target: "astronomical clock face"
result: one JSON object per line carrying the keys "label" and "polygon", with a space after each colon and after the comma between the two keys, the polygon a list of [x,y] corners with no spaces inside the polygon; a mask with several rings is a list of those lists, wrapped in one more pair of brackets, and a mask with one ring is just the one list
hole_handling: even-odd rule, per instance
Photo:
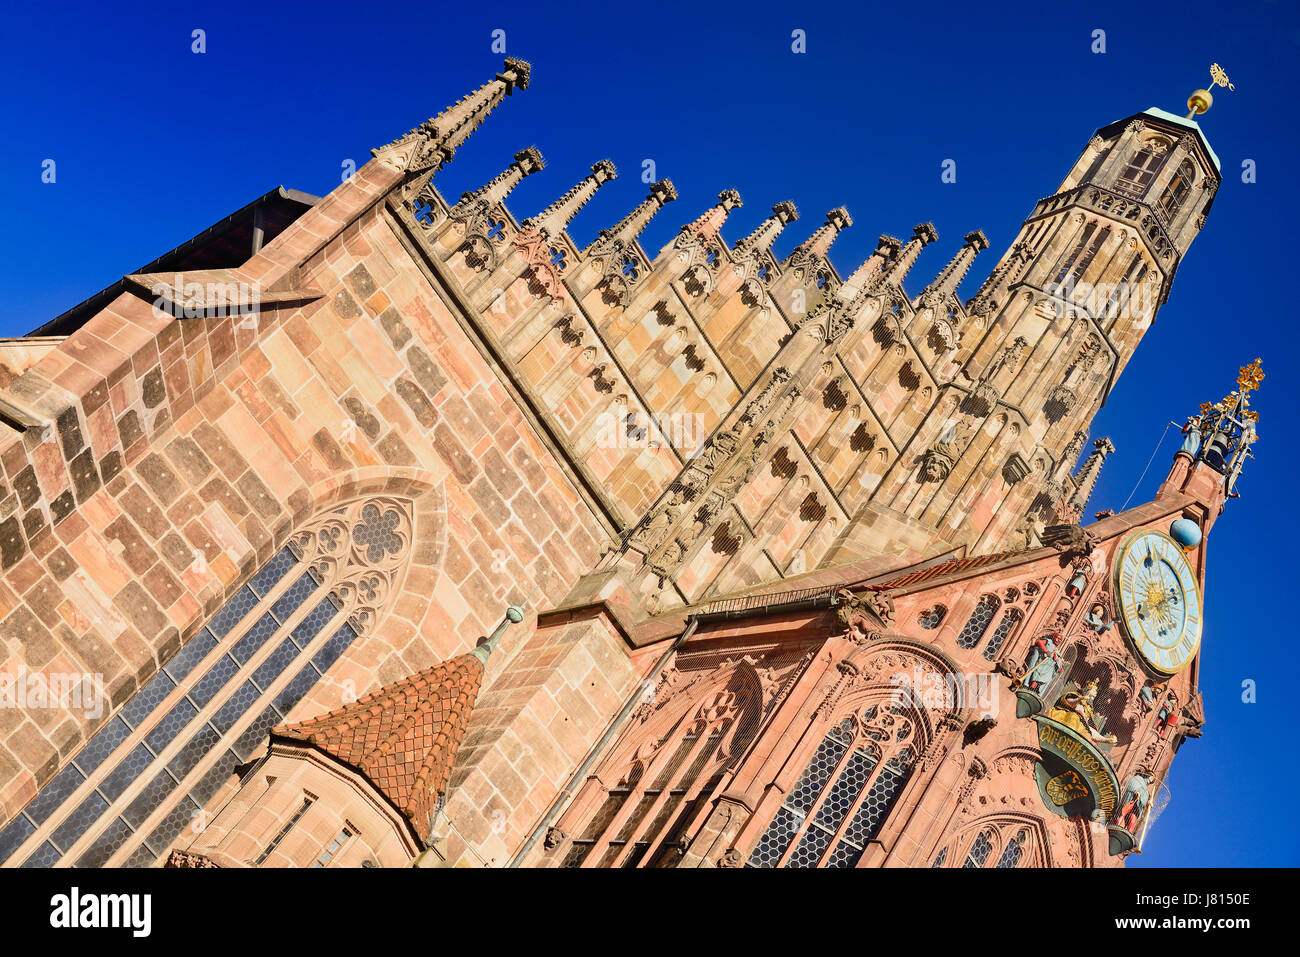
{"label": "astronomical clock face", "polygon": [[1199,646],[1202,624],[1201,598],[1197,582],[1181,548],[1165,533],[1153,530],[1136,533],[1123,544],[1115,565],[1115,588],[1118,610],[1125,632],[1137,651],[1149,666],[1162,675],[1171,676],[1182,670],[1193,658]]}

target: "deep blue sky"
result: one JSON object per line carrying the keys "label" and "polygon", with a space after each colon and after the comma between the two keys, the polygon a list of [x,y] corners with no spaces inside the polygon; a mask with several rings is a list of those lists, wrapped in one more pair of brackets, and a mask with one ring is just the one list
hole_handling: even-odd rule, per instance
{"label": "deep blue sky", "polygon": [[[1232,389],[1237,367],[1261,355],[1265,367],[1257,457],[1212,534],[1202,677],[1208,719],[1204,737],[1183,747],[1169,781],[1174,799],[1132,865],[1294,865],[1300,861],[1292,723],[1297,644],[1286,611],[1296,586],[1292,477],[1298,460],[1294,315],[1296,113],[1300,18],[1290,3],[1102,2],[1061,10],[1062,4],[818,4],[717,0],[711,3],[535,4],[208,3],[129,12],[86,1],[8,12],[0,46],[0,162],[5,228],[0,244],[1,335],[21,335],[279,184],[321,195],[338,184],[344,160],[356,162],[492,75],[502,58],[491,50],[492,30],[505,30],[508,53],[533,62],[533,87],[505,103],[439,178],[448,196],[482,184],[528,143],[540,147],[550,168],[524,181],[509,204],[519,218],[535,213],[606,156],[622,170],[572,225],[581,244],[644,197],[642,162],[673,179],[681,196],[642,237],[655,250],[726,187],[738,187],[746,203],[726,232],[732,242],[754,227],[774,202],[793,198],[803,216],[777,243],[783,254],[815,228],[828,208],[846,204],[856,221],[832,252],[843,274],[865,259],[881,231],[905,237],[914,223],[932,219],[941,235],[913,272],[913,292],[952,255],[967,230],[983,228],[992,244],[962,290],[971,294],[1038,198],[1051,194],[1096,127],[1154,105],[1182,115],[1188,92],[1209,82],[1208,64],[1221,62],[1237,89],[1220,91],[1202,125],[1223,162],[1224,182],[1205,230],[1184,260],[1170,299],[1093,426],[1117,445],[1089,510],[1145,501],[1167,470],[1177,441],[1169,434],[1143,482],[1137,482],[1164,427]],[[207,53],[189,52],[195,28],[206,30]],[[1241,183],[1242,160],[1257,163],[1258,183]],[[1257,681],[1258,704],[1240,701],[1245,679]],[[794,29],[806,30],[807,53],[790,52]],[[41,163],[56,160],[57,183],[41,183]],[[1106,54],[1089,52],[1095,29],[1106,30]],[[957,162],[957,183],[939,180],[944,159]]]}

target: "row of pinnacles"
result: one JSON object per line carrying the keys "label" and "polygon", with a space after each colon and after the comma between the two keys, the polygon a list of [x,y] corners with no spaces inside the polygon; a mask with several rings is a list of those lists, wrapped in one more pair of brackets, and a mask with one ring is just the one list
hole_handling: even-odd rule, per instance
{"label": "row of pinnacles", "polygon": [[[463,308],[552,433],[566,447],[591,496],[603,505],[613,540],[639,557],[660,581],[673,579],[685,601],[869,554],[876,545],[854,540],[852,526],[872,498],[918,527],[940,531],[892,535],[914,555],[966,532],[965,517],[980,507],[990,514],[966,543],[982,551],[1033,543],[1036,530],[1087,502],[1070,470],[1086,436],[1086,405],[1054,393],[1045,414],[1064,431],[1062,456],[1028,463],[1014,449],[1028,426],[998,411],[999,400],[1026,361],[1026,340],[1003,342],[993,323],[1033,256],[1026,243],[1014,244],[972,298],[962,301],[956,290],[988,242],[981,231],[970,232],[954,257],[917,296],[908,296],[902,285],[924,248],[938,240],[933,224],[919,224],[906,242],[882,235],[873,254],[844,279],[827,258],[831,245],[853,220],[842,206],[783,260],[773,252],[774,242],[799,217],[793,202],[780,202],[750,234],[729,246],[720,233],[741,196],[728,188],[652,259],[637,240],[649,221],[678,194],[668,179],[654,182],[642,202],[583,249],[569,236],[568,225],[617,170],[607,159],[537,215],[518,222],[504,204],[514,187],[546,166],[536,147],[524,148],[488,183],[450,204],[433,188],[433,177],[504,97],[529,85],[530,65],[510,58],[495,79],[374,154],[378,163],[403,177],[388,202],[407,224],[422,259],[464,296]],[[994,521],[991,502],[1032,471],[1039,472],[1020,505]],[[775,413],[754,405],[779,386],[785,418],[745,423]],[[1064,379],[1090,375],[1098,349],[1084,347]],[[725,460],[725,469],[702,485],[700,469]],[[790,348],[790,339],[807,330],[807,347]],[[734,501],[745,488],[753,501],[743,510]],[[708,555],[686,567],[706,540]],[[800,440],[782,446],[783,431]]]}

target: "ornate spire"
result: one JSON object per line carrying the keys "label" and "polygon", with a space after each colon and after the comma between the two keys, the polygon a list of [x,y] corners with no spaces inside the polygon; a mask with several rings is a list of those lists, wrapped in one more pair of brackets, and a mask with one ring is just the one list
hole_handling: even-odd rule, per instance
{"label": "ornate spire", "polygon": [[500,204],[523,178],[545,168],[545,161],[536,147],[528,147],[514,155],[513,162],[501,173],[479,189],[462,194],[461,200],[450,211],[451,217],[457,219],[464,218],[472,211],[481,209],[485,210]]}
{"label": "ornate spire", "polygon": [[704,240],[710,240],[716,237],[731,210],[742,207],[743,203],[739,193],[734,189],[725,189],[718,194],[718,202],[692,222],[681,227],[681,235]]}
{"label": "ornate spire", "polygon": [[592,166],[590,174],[536,216],[528,219],[522,224],[525,229],[532,228],[548,239],[555,237],[564,230],[572,219],[592,197],[600,186],[616,178],[617,172],[613,162],[603,159]]}
{"label": "ornate spire", "polygon": [[1256,427],[1259,417],[1258,412],[1250,408],[1249,397],[1266,375],[1262,372],[1261,359],[1257,358],[1252,365],[1240,367],[1237,382],[1239,388],[1217,403],[1202,403],[1199,417],[1191,419],[1184,431],[1190,433],[1183,449],[1224,475],[1227,497],[1235,497],[1235,486],[1246,460],[1253,457],[1251,448],[1258,439]]}
{"label": "ornate spire", "polygon": [[798,219],[797,209],[792,201],[784,201],[772,206],[772,215],[768,217],[749,235],[737,242],[732,252],[732,258],[737,261],[754,257],[765,251],[769,251],[772,244],[786,225]]}
{"label": "ornate spire", "polygon": [[824,259],[833,243],[841,231],[852,225],[852,220],[847,210],[841,206],[826,212],[826,222],[793,251],[787,262],[793,266],[809,258]]}
{"label": "ornate spire", "polygon": [[588,256],[599,255],[612,251],[623,249],[634,241],[651,219],[663,206],[677,198],[677,193],[671,181],[666,178],[650,185],[648,197],[612,228],[602,229],[598,237],[589,248],[587,252]]}
{"label": "ornate spire", "polygon": [[972,299],[967,302],[967,312],[972,315],[982,315],[992,311],[998,307],[1002,296],[1011,283],[1018,278],[1024,265],[1032,259],[1033,252],[1028,243],[1019,242],[1012,247],[1004,258],[994,269]]}
{"label": "ornate spire", "polygon": [[963,246],[938,275],[932,283],[924,289],[918,298],[918,303],[926,305],[937,305],[945,301],[956,289],[971,266],[976,255],[990,246],[982,231],[977,230],[965,235]]}
{"label": "ornate spire", "polygon": [[883,234],[879,237],[876,251],[854,271],[844,283],[839,291],[840,296],[847,301],[859,294],[867,292],[876,287],[884,275],[884,271],[898,256],[903,244],[898,238]]}
{"label": "ornate spire", "polygon": [[404,173],[434,173],[452,159],[455,151],[502,100],[516,89],[528,89],[531,67],[527,62],[507,57],[502,71],[491,81],[386,146],[372,150],[372,155],[382,163]]}
{"label": "ornate spire", "polygon": [[1095,441],[1093,451],[1075,476],[1076,490],[1069,503],[1071,508],[1081,516],[1093,491],[1106,457],[1115,451],[1115,447],[1109,438],[1104,437]]}
{"label": "ornate spire", "polygon": [[899,254],[890,265],[883,279],[899,287],[914,264],[922,248],[938,239],[938,235],[932,223],[923,223],[914,227],[912,239],[908,241]]}

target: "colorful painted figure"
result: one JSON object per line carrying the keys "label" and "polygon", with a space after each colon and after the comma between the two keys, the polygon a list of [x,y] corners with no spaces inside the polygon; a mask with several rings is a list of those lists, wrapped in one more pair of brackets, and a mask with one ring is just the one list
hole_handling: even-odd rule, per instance
{"label": "colorful painted figure", "polygon": [[1178,701],[1176,693],[1170,690],[1157,715],[1156,729],[1159,737],[1164,738],[1168,730],[1176,724],[1178,719],[1177,709]]}
{"label": "colorful painted figure", "polygon": [[1085,624],[1098,634],[1104,634],[1112,627],[1113,622],[1107,618],[1105,606],[1100,602],[1094,602],[1084,617]]}
{"label": "colorful painted figure", "polygon": [[1199,451],[1202,439],[1200,428],[1201,421],[1198,415],[1188,417],[1186,424],[1181,428],[1185,438],[1181,450],[1194,458]]}
{"label": "colorful painted figure", "polygon": [[1067,597],[1076,597],[1087,587],[1087,576],[1082,572],[1078,572],[1071,580],[1068,585],[1065,593]]}
{"label": "colorful painted figure", "polygon": [[1025,688],[1039,694],[1048,687],[1061,669],[1061,660],[1055,639],[1061,637],[1059,632],[1050,632],[1037,638],[1032,644],[1026,664],[1026,671],[1021,683]]}
{"label": "colorful painted figure", "polygon": [[1152,775],[1149,771],[1142,770],[1134,774],[1128,781],[1116,817],[1116,823],[1134,835],[1149,804]]}
{"label": "colorful painted figure", "polygon": [[1118,740],[1114,734],[1104,734],[1098,727],[1094,705],[1098,690],[1098,683],[1094,678],[1082,692],[1077,691],[1065,693],[1046,716],[1065,725],[1096,744],[1116,744]]}

